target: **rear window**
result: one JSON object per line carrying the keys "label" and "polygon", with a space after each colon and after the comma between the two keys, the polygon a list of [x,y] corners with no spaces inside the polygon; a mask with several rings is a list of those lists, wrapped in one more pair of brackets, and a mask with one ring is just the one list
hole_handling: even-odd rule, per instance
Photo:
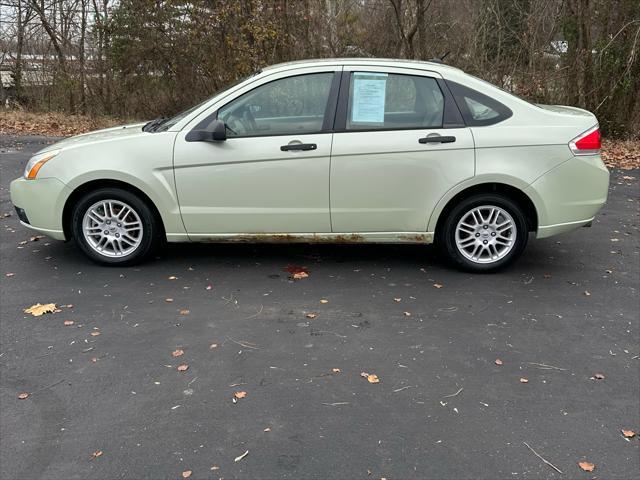
{"label": "rear window", "polygon": [[494,99],[475,90],[452,81],[446,81],[462,114],[464,120],[467,126],[485,126],[495,124],[505,120],[514,114],[508,107]]}

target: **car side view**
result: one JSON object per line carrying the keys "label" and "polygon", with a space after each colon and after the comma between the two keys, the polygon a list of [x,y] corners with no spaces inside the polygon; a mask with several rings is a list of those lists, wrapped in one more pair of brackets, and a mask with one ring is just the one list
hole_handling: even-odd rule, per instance
{"label": "car side view", "polygon": [[22,224],[58,240],[74,240],[87,257],[107,265],[129,265],[143,260],[162,241],[252,242],[435,243],[457,267],[472,271],[492,271],[505,266],[522,254],[531,233],[540,239],[590,225],[607,198],[609,174],[600,157],[600,134],[597,119],[589,111],[563,106],[534,105],[458,69],[435,62],[373,59],[335,59],[294,62],[268,67],[202,103],[174,117],[107,129],[72,137],[46,147],[30,159],[22,177],[11,182],[11,198]]}

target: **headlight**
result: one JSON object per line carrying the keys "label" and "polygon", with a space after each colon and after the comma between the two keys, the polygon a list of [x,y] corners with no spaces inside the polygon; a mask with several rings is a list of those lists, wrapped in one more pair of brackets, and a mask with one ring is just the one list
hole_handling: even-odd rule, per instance
{"label": "headlight", "polygon": [[25,168],[24,173],[24,179],[35,179],[40,169],[45,163],[53,158],[60,153],[60,150],[53,150],[44,153],[33,156],[28,162]]}

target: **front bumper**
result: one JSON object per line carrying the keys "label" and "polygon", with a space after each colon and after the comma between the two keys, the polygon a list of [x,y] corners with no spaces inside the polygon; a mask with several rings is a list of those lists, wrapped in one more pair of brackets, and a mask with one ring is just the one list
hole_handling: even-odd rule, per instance
{"label": "front bumper", "polygon": [[20,178],[11,182],[10,189],[11,200],[14,206],[22,210],[23,215],[19,215],[21,223],[25,226],[43,234],[58,240],[66,240],[63,229],[62,218],[64,204],[72,191],[62,182],[54,178],[47,178],[31,180]]}
{"label": "front bumper", "polygon": [[537,238],[543,238],[574,230],[590,223],[605,203],[607,199],[609,183],[609,173],[599,155],[577,156],[561,164],[540,177],[524,191],[534,202],[538,215],[538,223]]}

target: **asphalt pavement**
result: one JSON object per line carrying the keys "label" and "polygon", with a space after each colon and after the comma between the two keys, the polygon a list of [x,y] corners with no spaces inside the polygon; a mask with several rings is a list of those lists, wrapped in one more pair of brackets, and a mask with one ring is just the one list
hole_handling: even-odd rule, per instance
{"label": "asphalt pavement", "polygon": [[[0,479],[181,479],[249,479],[631,479],[640,475],[639,436],[625,440],[622,429],[640,432],[639,328],[640,236],[639,225],[640,171],[612,171],[609,202],[592,226],[562,236],[530,242],[522,258],[508,270],[492,275],[467,274],[451,269],[431,246],[171,244],[147,264],[130,268],[104,268],[91,263],[71,244],[40,238],[19,224],[9,200],[8,182],[21,174],[28,157],[51,138],[2,136],[0,140]],[[59,312],[35,317],[23,311],[36,303],[55,303]],[[293,281],[286,267],[306,267],[309,277]],[[590,474],[578,466],[582,460],[596,465]]]}

